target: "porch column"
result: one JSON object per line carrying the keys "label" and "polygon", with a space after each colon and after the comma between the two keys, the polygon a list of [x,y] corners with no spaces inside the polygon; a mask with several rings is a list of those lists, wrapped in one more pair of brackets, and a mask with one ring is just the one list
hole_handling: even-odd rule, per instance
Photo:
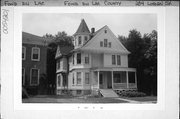
{"label": "porch column", "polygon": [[128,71],[126,71],[126,75],[127,87],[129,90],[129,82]]}
{"label": "porch column", "polygon": [[137,76],[135,71],[135,79],[136,89],[137,87]]}
{"label": "porch column", "polygon": [[112,83],[112,90],[114,88],[113,85],[114,81],[113,76],[113,71],[111,71]]}
{"label": "porch column", "polygon": [[98,90],[99,88],[99,71],[97,72],[98,82]]}

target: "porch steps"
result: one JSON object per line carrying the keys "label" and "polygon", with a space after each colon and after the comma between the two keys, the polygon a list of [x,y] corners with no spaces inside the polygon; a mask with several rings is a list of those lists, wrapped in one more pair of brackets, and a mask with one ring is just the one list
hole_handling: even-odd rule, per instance
{"label": "porch steps", "polygon": [[115,90],[109,89],[100,89],[100,93],[101,93],[103,97],[120,97],[113,91]]}

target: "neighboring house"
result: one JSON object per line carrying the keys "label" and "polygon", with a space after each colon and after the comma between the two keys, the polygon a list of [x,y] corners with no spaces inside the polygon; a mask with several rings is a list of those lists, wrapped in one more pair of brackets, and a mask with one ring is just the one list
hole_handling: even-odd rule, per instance
{"label": "neighboring house", "polygon": [[[31,34],[24,32],[22,32],[22,86],[26,89],[29,94],[39,94],[44,92],[46,88],[45,89],[46,85],[46,68],[47,50],[47,42],[48,40],[42,37],[41,37]],[[41,81],[42,80],[44,81]],[[43,85],[40,85],[41,84]]]}
{"label": "neighboring house", "polygon": [[74,95],[81,95],[93,93],[98,94],[101,89],[122,90],[137,90],[136,68],[128,68],[128,54],[131,54],[120,42],[109,28],[107,25],[95,32],[95,28],[92,28],[90,33],[87,25],[83,19],[82,19],[79,27],[74,35],[74,48],[71,52],[69,48],[66,52],[64,56],[63,54],[64,50],[59,46],[56,53],[57,67],[57,94],[62,94],[64,89],[68,90]]}

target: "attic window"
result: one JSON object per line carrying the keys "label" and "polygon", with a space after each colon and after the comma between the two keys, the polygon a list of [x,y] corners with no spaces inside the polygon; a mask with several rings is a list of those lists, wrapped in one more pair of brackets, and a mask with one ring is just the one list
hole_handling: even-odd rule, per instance
{"label": "attic window", "polygon": [[107,30],[103,31],[106,33],[107,33]]}

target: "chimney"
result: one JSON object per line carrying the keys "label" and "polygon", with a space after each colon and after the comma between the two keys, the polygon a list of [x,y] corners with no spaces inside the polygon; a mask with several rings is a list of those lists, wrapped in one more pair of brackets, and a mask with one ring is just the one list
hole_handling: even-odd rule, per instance
{"label": "chimney", "polygon": [[91,34],[95,33],[95,28],[91,28]]}

